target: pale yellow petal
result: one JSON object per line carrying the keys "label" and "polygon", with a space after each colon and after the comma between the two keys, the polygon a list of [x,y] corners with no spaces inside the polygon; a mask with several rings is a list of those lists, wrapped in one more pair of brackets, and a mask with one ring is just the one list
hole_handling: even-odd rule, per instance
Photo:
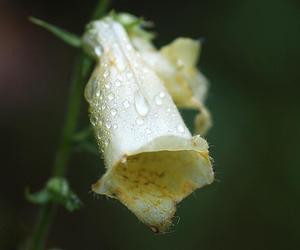
{"label": "pale yellow petal", "polygon": [[[93,41],[92,46],[98,43],[102,52],[98,63],[86,88],[85,95],[89,105],[90,117],[99,146],[103,154],[107,170],[103,177],[91,187],[94,192],[118,199],[134,213],[141,221],[149,226],[156,232],[164,232],[169,228],[176,209],[176,204],[196,189],[211,183],[214,177],[206,141],[199,136],[192,137],[163,82],[146,62],[143,57],[133,47],[124,29],[119,23],[108,18],[94,23],[91,29],[86,35],[84,41]],[[91,39],[87,36],[96,36],[96,39]]]}
{"label": "pale yellow petal", "polygon": [[158,75],[162,80],[172,97],[176,105],[181,108],[197,109],[199,112],[195,118],[195,132],[202,135],[206,133],[211,126],[212,123],[210,114],[204,104],[208,87],[208,82],[205,76],[198,70],[196,66],[201,48],[200,42],[187,38],[180,38],[176,39],[170,44],[163,47],[158,52],[155,48],[149,41],[138,37],[133,37],[132,40],[136,47],[140,52],[145,61]]}

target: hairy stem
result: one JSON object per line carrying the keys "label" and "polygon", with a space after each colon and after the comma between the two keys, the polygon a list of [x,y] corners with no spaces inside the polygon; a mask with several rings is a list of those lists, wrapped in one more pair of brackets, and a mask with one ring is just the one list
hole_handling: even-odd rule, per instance
{"label": "hairy stem", "polygon": [[[88,78],[92,65],[91,59],[86,56],[83,51],[81,51],[75,63],[72,75],[70,92],[69,94],[68,105],[66,113],[65,122],[63,126],[60,142],[56,154],[53,166],[53,176],[63,177],[67,169],[72,147],[72,138],[76,130],[78,117],[80,112],[80,107],[84,84]],[[41,207],[31,239],[29,247],[30,250],[40,250],[44,249],[45,241],[46,239],[57,208],[56,204],[51,204],[47,203]],[[92,15],[90,21],[103,16],[107,9],[109,4],[109,0],[101,0],[97,5],[93,14]]]}

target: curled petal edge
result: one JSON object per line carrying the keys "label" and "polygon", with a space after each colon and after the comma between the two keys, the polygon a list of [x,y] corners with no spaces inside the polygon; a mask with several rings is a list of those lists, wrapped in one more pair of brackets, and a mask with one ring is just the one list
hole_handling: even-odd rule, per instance
{"label": "curled petal edge", "polygon": [[199,136],[195,136],[190,139],[173,136],[163,136],[154,140],[143,147],[133,152],[128,152],[108,170],[102,178],[92,186],[92,190],[96,193],[105,195],[119,200],[141,220],[145,224],[149,226],[154,232],[164,232],[168,230],[172,224],[172,219],[175,213],[177,204],[196,189],[200,188],[213,182],[214,175],[208,153],[208,147],[206,141]]}

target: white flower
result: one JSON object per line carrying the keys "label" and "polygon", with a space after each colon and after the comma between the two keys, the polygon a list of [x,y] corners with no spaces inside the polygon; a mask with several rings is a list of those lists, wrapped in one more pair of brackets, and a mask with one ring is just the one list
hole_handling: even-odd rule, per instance
{"label": "white flower", "polygon": [[[159,232],[166,231],[170,225],[176,209],[176,204],[196,189],[211,183],[214,177],[209,155],[207,142],[198,135],[193,137],[184,123],[173,101],[172,97],[177,101],[169,86],[165,86],[161,76],[148,61],[147,57],[132,42],[122,25],[109,16],[101,20],[93,22],[89,27],[83,39],[86,47],[99,60],[86,88],[85,95],[89,103],[90,119],[93,126],[98,144],[103,153],[107,171],[101,179],[91,187],[94,192],[118,199],[126,206],[144,223],[151,227],[152,231]],[[161,51],[166,55],[170,52],[166,48]]]}
{"label": "white flower", "polygon": [[148,39],[132,34],[132,41],[137,49],[141,54],[148,66],[157,73],[157,74],[162,80],[167,89],[171,95],[176,105],[181,108],[197,109],[199,112],[195,119],[195,130],[202,135],[206,133],[211,126],[211,119],[210,114],[204,105],[208,86],[208,82],[204,75],[200,72],[198,70],[196,66],[200,52],[201,46],[200,42],[189,38],[177,38],[170,44],[165,46],[158,50],[154,47]]}

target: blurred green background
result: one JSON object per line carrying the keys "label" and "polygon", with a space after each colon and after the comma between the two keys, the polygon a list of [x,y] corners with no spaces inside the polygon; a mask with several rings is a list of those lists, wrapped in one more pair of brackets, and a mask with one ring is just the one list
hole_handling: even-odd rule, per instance
{"label": "blurred green background", "polygon": [[[299,157],[300,87],[300,2],[295,0],[232,0],[138,1],[120,0],[113,1],[111,7],[119,11],[127,11],[154,21],[158,35],[156,45],[162,45],[179,36],[186,36],[205,39],[201,56],[200,69],[211,79],[208,106],[213,115],[214,125],[207,137],[210,144],[217,179],[214,184],[199,190],[181,203],[177,209],[178,222],[173,233],[156,235],[143,225],[118,201],[101,197],[97,199],[89,192],[90,186],[104,171],[101,158],[82,152],[73,154],[68,173],[69,182],[85,204],[79,212],[68,213],[61,207],[54,221],[47,244],[48,249],[55,247],[66,250],[118,249],[143,250],[176,249],[233,250],[300,249],[300,164]],[[34,190],[41,188],[49,175],[63,120],[71,70],[76,52],[42,29],[28,22],[27,17],[32,15],[80,34],[95,4],[94,0],[78,1],[41,1],[1,0],[0,5],[0,108],[1,153],[0,210],[0,250],[17,249],[30,232],[39,208],[24,200],[24,190],[26,186]],[[87,124],[87,108],[84,102],[80,122],[81,128]]]}

